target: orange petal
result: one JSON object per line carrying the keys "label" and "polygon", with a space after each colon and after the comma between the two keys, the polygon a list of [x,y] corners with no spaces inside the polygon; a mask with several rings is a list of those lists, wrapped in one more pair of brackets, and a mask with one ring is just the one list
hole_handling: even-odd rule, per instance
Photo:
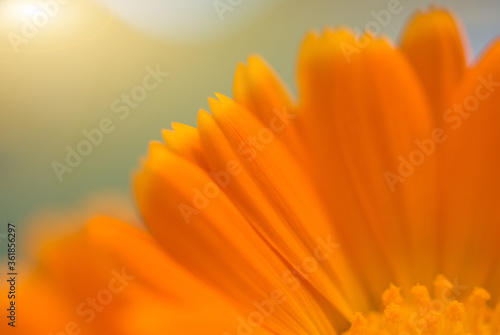
{"label": "orange petal", "polygon": [[[431,283],[437,264],[434,257],[437,246],[434,211],[435,156],[412,153],[420,149],[415,141],[427,141],[433,132],[431,112],[420,83],[403,55],[383,40],[375,40],[367,35],[359,42],[347,31],[327,31],[320,38],[314,34],[307,36],[300,54],[298,74],[301,100],[297,120],[302,128],[304,144],[310,151],[302,160],[307,167],[331,212],[331,221],[350,260],[370,289],[374,302],[392,279],[408,290],[415,278],[426,283]],[[416,166],[408,168],[411,154]],[[425,251],[420,249],[424,240],[426,245]]]}
{"label": "orange petal", "polygon": [[172,257],[187,269],[215,287],[244,313],[250,313],[255,310],[255,303],[269,300],[271,295],[278,290],[286,297],[286,305],[273,304],[273,317],[265,320],[264,327],[276,332],[303,331],[318,335],[323,331],[334,331],[315,299],[307,289],[293,290],[295,286],[283,280],[283,275],[290,273],[290,281],[295,281],[288,266],[253,229],[225,193],[223,189],[219,188],[209,174],[187,160],[171,153],[162,145],[153,143],[150,149],[150,156],[143,171],[138,174],[135,182],[136,194],[139,207],[145,220],[155,236]]}
{"label": "orange petal", "polygon": [[[215,171],[222,171],[226,162],[235,161],[242,169],[224,189],[250,223],[283,258],[296,267],[313,254],[318,245],[317,238],[337,240],[326,214],[328,209],[321,206],[321,202],[308,176],[304,172],[300,164],[293,155],[294,148],[281,140],[273,129],[271,120],[264,124],[259,121],[248,111],[226,97],[218,95],[220,102],[211,99],[211,108],[214,114],[214,119],[207,115],[200,116],[200,132],[204,148],[211,168]],[[308,277],[308,281],[332,303],[346,318],[352,312],[346,303],[350,298],[360,306],[364,303],[367,307],[366,294],[363,294],[363,288],[352,274],[352,270],[347,265],[341,247],[326,261],[321,262],[321,267]],[[271,117],[279,121],[283,127],[291,127],[294,120],[281,120],[276,114]]]}
{"label": "orange petal", "polygon": [[[83,232],[76,235],[52,242],[44,248],[39,268],[33,277],[19,289],[24,292],[19,301],[23,315],[29,316],[30,320],[42,319],[35,324],[20,322],[20,330],[28,334],[37,334],[58,333],[72,327],[73,323],[83,332],[95,334],[137,334],[138,327],[142,326],[140,334],[199,334],[199,327],[188,322],[184,322],[189,314],[198,316],[200,320],[204,320],[205,334],[220,334],[237,328],[238,313],[205,284],[182,269],[166,256],[150,235],[116,220],[100,216],[90,221]],[[50,318],[40,316],[40,309],[49,308],[53,314]],[[148,323],[144,325],[146,314]]]}
{"label": "orange petal", "polygon": [[459,277],[463,282],[483,285],[497,298],[500,290],[497,284],[500,280],[500,272],[497,265],[500,260],[500,245],[498,244],[500,212],[500,198],[498,190],[500,189],[500,162],[498,151],[500,144],[500,41],[497,40],[488,50],[477,65],[468,70],[462,83],[450,98],[449,107],[443,114],[443,119],[447,126],[447,133],[449,138],[445,144],[446,156],[442,166],[442,177],[443,219],[445,224],[442,240],[444,252],[443,257],[445,272],[450,278]]}
{"label": "orange petal", "polygon": [[[240,105],[250,112],[262,123],[269,126],[271,121],[276,114],[286,112],[293,114],[294,110],[290,97],[291,95],[282,80],[276,75],[274,71],[263,59],[258,56],[251,56],[248,60],[248,67],[240,63],[237,68],[234,80],[233,87],[234,100]],[[289,142],[290,147],[299,148],[300,136],[296,131],[294,127],[283,127],[278,123],[274,123],[279,130],[275,132],[276,136]]]}
{"label": "orange petal", "polygon": [[203,154],[199,137],[199,132],[196,128],[186,125],[178,123],[172,123],[172,130],[163,130],[163,136],[166,147],[171,151],[191,161],[201,167],[206,167],[206,162]]}
{"label": "orange petal", "polygon": [[290,99],[290,94],[284,83],[265,62],[260,56],[251,56],[248,60],[248,66],[239,63],[235,76],[233,86],[234,100],[253,113],[260,121],[266,123],[271,111],[276,108],[281,110],[283,108],[291,109],[292,105]]}
{"label": "orange petal", "polygon": [[464,36],[455,19],[448,11],[441,9],[433,9],[428,12],[416,14],[403,33],[401,48],[421,82],[435,111],[437,125],[442,125],[441,115],[446,107],[450,94],[459,83],[466,68],[466,61],[463,43]]}

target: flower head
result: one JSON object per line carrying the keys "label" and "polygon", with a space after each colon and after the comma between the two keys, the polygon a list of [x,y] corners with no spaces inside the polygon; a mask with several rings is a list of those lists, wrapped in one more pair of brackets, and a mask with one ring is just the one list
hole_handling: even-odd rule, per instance
{"label": "flower head", "polygon": [[[261,58],[254,56],[237,68],[232,98],[219,94],[209,100],[211,113],[200,111],[197,128],[176,124],[162,134],[166,143],[154,142],[135,177],[135,193],[139,210],[152,236],[107,218],[90,225],[91,236],[109,248],[98,252],[108,264],[116,264],[116,257],[133,268],[141,284],[125,295],[127,302],[102,328],[117,333],[127,333],[120,320],[130,321],[135,330],[174,334],[299,334],[404,335],[499,334],[500,310],[490,303],[499,303],[500,289],[498,202],[500,160],[494,149],[499,146],[500,106],[500,42],[494,43],[475,64],[467,66],[462,37],[452,16],[442,9],[435,9],[417,14],[404,31],[400,48],[386,39],[367,35],[356,38],[347,28],[308,34],[301,49],[298,64],[298,101],[294,100],[279,78]],[[179,313],[198,311],[188,322]],[[213,303],[213,309],[193,303],[198,300]],[[199,319],[214,321],[200,328]],[[138,255],[151,258],[146,267]],[[78,254],[72,241],[66,249]]]}
{"label": "flower head", "polygon": [[[491,152],[497,140],[498,119],[500,67],[500,44],[493,45],[477,64],[467,67],[462,38],[453,17],[442,9],[417,14],[404,32],[399,49],[385,39],[367,35],[357,39],[349,30],[328,30],[307,35],[299,55],[298,73],[299,99],[295,104],[283,84],[259,57],[251,57],[246,65],[238,65],[232,99],[220,94],[209,100],[211,113],[200,111],[197,129],[180,125],[164,133],[165,143],[151,143],[149,156],[135,180],[137,200],[145,222],[167,252],[193,274],[203,279],[248,317],[248,324],[279,334],[332,334],[346,328],[352,320],[351,332],[430,333],[476,332],[477,315],[463,306],[468,288],[458,292],[461,282],[484,286],[497,297],[498,255],[495,201],[498,190],[494,170],[500,162]],[[413,312],[427,324],[424,328],[406,323]],[[365,319],[355,313],[373,311],[380,315]],[[439,313],[431,309],[436,298],[445,308]],[[436,278],[436,296],[427,293]],[[442,274],[457,282],[449,287],[441,286],[448,281]],[[381,296],[386,310],[379,308]],[[457,293],[449,302],[449,292]],[[430,311],[421,318],[420,310]]]}

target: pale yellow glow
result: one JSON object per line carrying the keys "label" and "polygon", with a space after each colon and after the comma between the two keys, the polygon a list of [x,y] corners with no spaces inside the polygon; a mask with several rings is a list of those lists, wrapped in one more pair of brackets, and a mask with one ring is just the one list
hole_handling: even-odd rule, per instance
{"label": "pale yellow glow", "polygon": [[69,0],[8,0],[0,3],[0,35],[7,37],[0,39],[0,50],[6,50],[17,54],[21,52],[32,52],[56,50],[81,44],[97,35],[110,20],[111,13],[103,10],[92,2]]}
{"label": "pale yellow glow", "polygon": [[42,9],[39,6],[36,1],[29,1],[31,0],[21,1],[12,0],[10,1],[5,1],[0,3],[0,21],[2,25],[9,25],[14,24],[17,22],[22,22],[23,18],[30,18],[38,11]]}
{"label": "pale yellow glow", "polygon": [[141,31],[166,40],[190,44],[205,43],[235,34],[265,15],[284,0],[168,0],[122,0],[118,1],[96,0],[110,10],[117,16]]}

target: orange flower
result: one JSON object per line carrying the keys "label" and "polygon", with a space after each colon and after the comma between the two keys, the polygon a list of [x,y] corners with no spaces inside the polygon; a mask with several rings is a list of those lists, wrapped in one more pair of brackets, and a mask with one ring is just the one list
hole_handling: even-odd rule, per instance
{"label": "orange flower", "polygon": [[[435,10],[416,16],[403,35],[401,48],[395,48],[386,40],[367,36],[357,39],[347,29],[308,35],[300,53],[298,69],[299,99],[295,103],[282,83],[260,58],[251,56],[247,66],[239,65],[234,84],[234,100],[219,94],[210,103],[212,114],[200,111],[197,129],[179,124],[164,133],[165,143],[151,143],[149,156],[135,178],[135,191],[140,212],[152,235],[104,215],[90,221],[84,231],[46,246],[34,278],[25,285],[22,305],[29,306],[20,321],[22,334],[72,333],[109,334],[325,335],[330,334],[370,335],[499,334],[500,327],[500,293],[498,189],[500,161],[493,149],[499,145],[500,105],[500,41],[492,45],[478,63],[467,67],[461,38],[454,20],[445,10]],[[49,318],[39,311],[49,310]]]}
{"label": "orange flower", "polygon": [[[259,57],[250,57],[248,66],[238,65],[232,99],[217,93],[217,99],[209,99],[211,112],[200,111],[197,129],[178,124],[164,134],[165,143],[151,143],[149,157],[135,179],[136,198],[144,220],[164,249],[183,267],[200,278],[236,307],[243,316],[225,334],[250,334],[261,327],[274,334],[333,334],[350,329],[351,333],[409,334],[498,333],[500,310],[493,311],[485,301],[499,302],[500,288],[499,244],[498,175],[500,160],[493,149],[500,144],[498,128],[500,124],[500,42],[491,46],[478,63],[467,67],[462,40],[453,18],[444,9],[417,14],[404,33],[401,48],[394,48],[389,41],[368,36],[357,39],[347,29],[308,34],[300,53],[298,68],[299,100],[295,104],[283,84]],[[183,334],[193,333],[187,324]]]}

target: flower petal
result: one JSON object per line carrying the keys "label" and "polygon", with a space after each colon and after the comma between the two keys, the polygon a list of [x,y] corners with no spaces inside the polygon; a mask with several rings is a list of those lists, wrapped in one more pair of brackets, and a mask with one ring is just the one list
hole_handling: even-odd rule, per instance
{"label": "flower petal", "polygon": [[417,74],[435,111],[437,126],[442,124],[441,116],[451,93],[461,80],[466,68],[466,58],[464,52],[463,40],[464,36],[455,19],[448,11],[441,9],[433,9],[426,13],[417,13],[406,29],[403,35],[401,48]]}
{"label": "flower petal", "polygon": [[[313,255],[318,245],[318,238],[336,240],[328,218],[309,177],[304,172],[300,164],[293,155],[294,147],[288,146],[286,142],[279,137],[281,131],[288,127],[292,127],[294,116],[285,111],[278,113],[269,113],[269,119],[265,124],[256,119],[251,113],[226,97],[218,94],[219,101],[211,100],[211,107],[215,118],[205,115],[200,120],[200,133],[209,164],[214,171],[222,171],[226,162],[234,161],[243,168],[226,187],[225,191],[259,233],[289,263],[299,269],[305,259]],[[366,295],[347,264],[342,248],[338,249],[328,259],[321,262],[320,267],[308,276],[308,281],[334,305],[346,317],[350,316],[351,310],[347,302],[351,299],[359,305],[367,304]],[[273,128],[277,122],[281,123],[279,128]]]}
{"label": "flower petal", "polygon": [[[84,230],[75,235],[51,242],[44,247],[38,269],[34,276],[20,288],[24,294],[20,296],[19,306],[23,306],[23,315],[29,315],[30,320],[36,320],[41,309],[49,308],[53,314],[50,318],[44,317],[38,324],[20,323],[16,329],[27,334],[58,333],[67,329],[69,323],[74,323],[80,331],[95,334],[137,334],[138,327],[144,320],[144,312],[148,315],[149,324],[142,324],[140,334],[200,334],[197,324],[179,322],[188,315],[198,315],[199,319],[204,321],[204,334],[219,334],[236,328],[238,315],[234,309],[215,292],[204,283],[185,271],[166,256],[161,248],[149,234],[127,225],[120,221],[106,217],[96,217],[89,222]],[[40,305],[33,304],[34,297],[39,297]],[[150,328],[150,323],[156,327]]]}
{"label": "flower petal", "polygon": [[[412,281],[431,282],[436,270],[435,255],[437,244],[435,233],[434,186],[436,175],[435,156],[412,153],[420,149],[416,141],[426,141],[433,134],[431,111],[419,82],[403,55],[384,40],[375,40],[367,35],[358,41],[347,30],[327,31],[320,37],[311,33],[306,39],[300,55],[298,72],[300,93],[299,119],[305,145],[311,151],[301,159],[307,167],[330,210],[332,223],[351,262],[370,291],[374,302],[378,300],[380,294],[392,280],[409,289]],[[423,241],[427,244],[425,250],[421,248]],[[415,164],[408,162],[418,158]],[[315,157],[312,161],[306,157]]]}
{"label": "flower petal", "polygon": [[198,129],[190,126],[178,123],[172,123],[172,130],[163,130],[163,136],[166,147],[171,151],[191,161],[201,167],[206,168],[206,162],[202,150]]}
{"label": "flower petal", "polygon": [[488,50],[477,65],[468,70],[461,85],[456,89],[449,102],[449,108],[442,114],[447,127],[448,139],[445,144],[445,156],[442,166],[442,182],[441,186],[443,202],[442,206],[444,227],[442,234],[443,254],[443,265],[446,273],[451,279],[455,276],[466,282],[484,285],[496,298],[500,292],[498,264],[500,260],[500,247],[498,243],[500,214],[500,195],[498,191],[500,187],[500,160],[498,154],[500,143],[500,41],[497,40]]}
{"label": "flower petal", "polygon": [[248,60],[248,66],[239,63],[235,76],[233,86],[234,100],[250,111],[262,122],[267,122],[268,118],[269,112],[276,108],[286,108],[290,110],[292,106],[290,99],[290,94],[284,83],[265,62],[260,56],[251,56]]}
{"label": "flower petal", "polygon": [[[253,313],[258,302],[269,301],[271,295],[278,292],[287,299],[284,305],[273,303],[273,317],[265,320],[264,327],[276,332],[291,332],[317,334],[334,331],[323,311],[317,304],[317,297],[311,295],[310,290],[290,285],[298,280],[289,267],[259,235],[247,221],[240,211],[214,181],[210,174],[185,159],[172,153],[164,146],[154,142],[150,149],[150,156],[143,169],[136,177],[135,186],[138,205],[145,220],[155,236],[170,255],[187,269],[216,288],[243,313]],[[224,169],[235,170],[234,166],[225,165]]]}

